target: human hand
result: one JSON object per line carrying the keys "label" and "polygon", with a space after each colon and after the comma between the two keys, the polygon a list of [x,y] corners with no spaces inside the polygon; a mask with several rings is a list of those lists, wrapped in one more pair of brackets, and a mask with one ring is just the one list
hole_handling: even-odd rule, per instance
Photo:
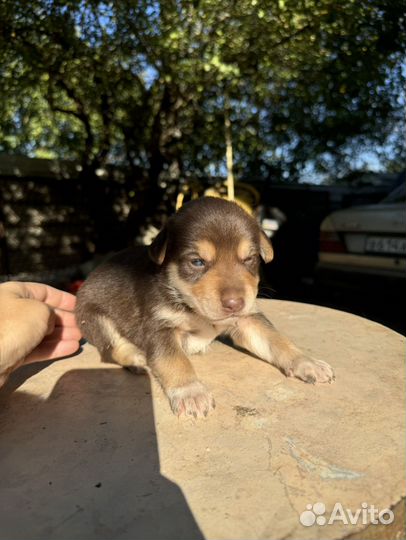
{"label": "human hand", "polygon": [[74,313],[76,298],[70,294],[41,283],[8,282],[0,285],[0,386],[11,372],[21,365],[44,360],[54,359],[69,355],[78,350],[81,334],[76,324]]}

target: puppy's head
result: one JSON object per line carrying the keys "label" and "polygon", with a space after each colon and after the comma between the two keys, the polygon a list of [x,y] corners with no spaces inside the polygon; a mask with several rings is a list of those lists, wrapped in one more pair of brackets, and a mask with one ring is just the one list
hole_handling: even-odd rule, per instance
{"label": "puppy's head", "polygon": [[167,274],[169,285],[191,308],[214,322],[249,313],[256,297],[259,278],[259,267],[260,257],[266,262],[272,261],[273,253],[271,244],[254,219],[236,204],[222,199],[207,197],[186,204],[172,217],[150,246],[150,256],[156,264],[163,265]]}

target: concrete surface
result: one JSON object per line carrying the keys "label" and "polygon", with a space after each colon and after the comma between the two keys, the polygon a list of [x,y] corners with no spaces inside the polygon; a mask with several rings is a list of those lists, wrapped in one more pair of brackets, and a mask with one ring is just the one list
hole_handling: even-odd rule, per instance
{"label": "concrete surface", "polygon": [[[404,338],[382,326],[346,313],[310,305],[264,300],[259,303],[275,325],[309,353],[332,364],[336,371],[336,384],[313,386],[285,377],[273,367],[220,343],[215,343],[207,354],[192,358],[200,378],[211,388],[218,404],[213,414],[204,420],[174,418],[159,387],[145,376],[136,376],[114,365],[100,364],[96,350],[87,344],[79,355],[58,362],[26,367],[15,374],[0,394],[0,468],[0,539],[17,539],[271,539],[343,538],[366,527],[364,523],[303,526],[298,519],[309,503],[324,502],[328,518],[336,502],[355,512],[364,503],[383,509],[397,503],[405,495]],[[391,537],[403,538],[397,530]]]}

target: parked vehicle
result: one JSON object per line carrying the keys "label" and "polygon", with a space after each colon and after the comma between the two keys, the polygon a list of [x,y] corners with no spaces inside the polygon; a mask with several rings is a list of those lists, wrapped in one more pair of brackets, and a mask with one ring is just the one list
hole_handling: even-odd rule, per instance
{"label": "parked vehicle", "polygon": [[402,183],[379,204],[354,207],[334,212],[325,218],[321,225],[320,234],[319,260],[317,270],[319,278],[334,278],[348,279],[350,275],[384,277],[406,280],[406,183]]}

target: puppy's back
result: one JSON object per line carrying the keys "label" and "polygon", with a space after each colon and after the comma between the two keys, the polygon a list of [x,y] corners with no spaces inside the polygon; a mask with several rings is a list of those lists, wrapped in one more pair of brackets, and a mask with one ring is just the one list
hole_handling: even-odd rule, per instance
{"label": "puppy's back", "polygon": [[102,352],[110,346],[110,338],[106,333],[105,323],[110,324],[112,328],[119,329],[120,335],[134,343],[142,343],[142,336],[144,331],[143,324],[147,317],[150,309],[150,296],[156,294],[155,288],[151,286],[159,280],[157,268],[148,256],[147,248],[140,246],[117,253],[103,263],[93,271],[79,291],[77,296],[76,319],[84,337]]}

